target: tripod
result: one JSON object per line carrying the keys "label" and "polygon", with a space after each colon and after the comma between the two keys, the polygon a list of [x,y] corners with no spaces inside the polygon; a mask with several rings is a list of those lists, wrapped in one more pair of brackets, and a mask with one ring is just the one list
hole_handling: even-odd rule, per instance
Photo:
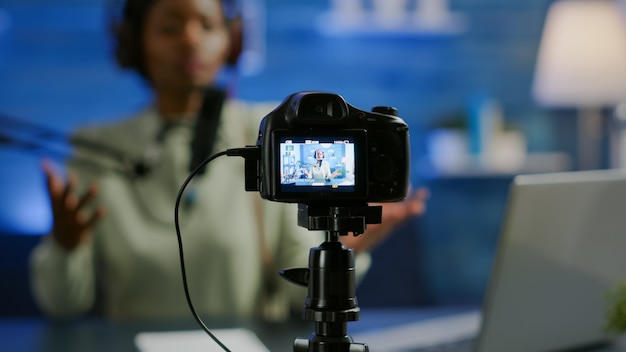
{"label": "tripod", "polygon": [[308,338],[296,338],[294,342],[294,352],[368,352],[367,344],[355,343],[347,333],[347,322],[359,320],[360,312],[356,297],[355,263],[353,250],[344,247],[338,237],[353,232],[356,236],[365,232],[366,224],[381,223],[382,206],[373,207],[363,204],[332,206],[298,204],[298,225],[313,230],[326,230],[326,241],[309,251],[309,268],[299,268],[282,270],[280,275],[292,282],[309,288],[302,319],[315,322],[315,333]]}

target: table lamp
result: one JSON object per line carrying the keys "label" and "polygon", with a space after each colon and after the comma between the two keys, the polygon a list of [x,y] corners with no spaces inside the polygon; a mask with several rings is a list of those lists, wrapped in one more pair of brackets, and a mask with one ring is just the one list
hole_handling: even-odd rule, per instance
{"label": "table lamp", "polygon": [[600,167],[600,141],[603,125],[602,108],[615,108],[618,104],[626,101],[626,12],[616,1],[604,0],[561,0],[553,3],[548,11],[538,53],[532,91],[535,101],[541,106],[557,108],[567,108],[574,107],[578,109],[578,159],[579,169],[594,169]]}

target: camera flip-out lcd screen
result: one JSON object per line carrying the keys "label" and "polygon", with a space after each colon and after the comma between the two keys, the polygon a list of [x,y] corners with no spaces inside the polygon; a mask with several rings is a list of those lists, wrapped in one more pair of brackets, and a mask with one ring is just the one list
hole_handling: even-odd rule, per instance
{"label": "camera flip-out lcd screen", "polygon": [[280,138],[279,144],[280,176],[281,174],[280,187],[282,192],[335,192],[355,192],[358,178],[357,159],[355,155],[357,148],[355,136],[298,137],[288,136]]}

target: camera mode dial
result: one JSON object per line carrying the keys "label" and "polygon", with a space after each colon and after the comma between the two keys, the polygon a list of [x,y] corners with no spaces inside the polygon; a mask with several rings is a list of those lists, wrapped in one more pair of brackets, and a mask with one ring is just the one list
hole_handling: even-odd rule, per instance
{"label": "camera mode dial", "polygon": [[398,111],[395,107],[383,106],[377,106],[372,108],[372,112],[377,113],[379,113],[394,116],[398,116]]}

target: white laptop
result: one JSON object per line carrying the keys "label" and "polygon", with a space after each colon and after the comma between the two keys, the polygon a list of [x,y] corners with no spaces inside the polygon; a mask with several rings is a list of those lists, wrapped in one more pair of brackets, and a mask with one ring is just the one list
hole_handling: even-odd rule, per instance
{"label": "white laptop", "polygon": [[605,315],[608,308],[607,293],[619,280],[626,280],[626,170],[595,170],[545,174],[521,175],[514,178],[510,188],[492,273],[481,312],[466,313],[354,336],[356,341],[367,343],[372,351],[410,351],[451,341],[472,338],[470,351],[491,352],[538,352],[567,350],[606,342],[608,337],[604,329]]}

